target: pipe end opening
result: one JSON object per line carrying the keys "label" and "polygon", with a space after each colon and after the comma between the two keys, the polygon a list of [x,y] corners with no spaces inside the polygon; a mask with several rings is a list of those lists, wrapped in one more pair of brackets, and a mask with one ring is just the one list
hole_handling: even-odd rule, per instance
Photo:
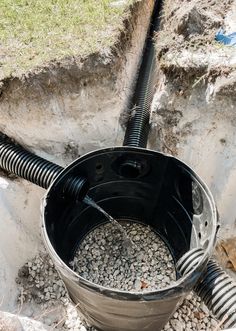
{"label": "pipe end opening", "polygon": [[121,164],[120,168],[120,172],[121,176],[126,177],[124,178],[129,178],[133,179],[137,178],[141,175],[142,171],[142,166],[139,162],[135,161],[126,161],[125,163]]}

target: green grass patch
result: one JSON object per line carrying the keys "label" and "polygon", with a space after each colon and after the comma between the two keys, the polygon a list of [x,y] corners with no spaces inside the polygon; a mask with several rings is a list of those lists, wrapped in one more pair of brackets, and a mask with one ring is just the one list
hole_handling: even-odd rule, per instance
{"label": "green grass patch", "polygon": [[12,74],[24,72],[37,66],[41,66],[51,60],[59,59],[69,56],[76,56],[85,57],[92,53],[104,50],[109,49],[116,40],[127,8],[134,0],[129,0],[125,2],[112,0],[0,0],[0,78]]}

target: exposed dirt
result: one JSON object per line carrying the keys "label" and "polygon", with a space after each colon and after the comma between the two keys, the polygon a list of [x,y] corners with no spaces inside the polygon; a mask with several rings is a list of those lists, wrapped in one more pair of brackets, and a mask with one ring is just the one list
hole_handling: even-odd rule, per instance
{"label": "exposed dirt", "polygon": [[81,154],[104,146],[120,144],[123,138],[123,132],[119,123],[119,117],[122,109],[126,107],[127,101],[132,89],[134,79],[148,25],[148,21],[154,1],[137,1],[130,9],[130,15],[124,22],[117,41],[106,54],[102,53],[91,54],[85,58],[68,57],[58,61],[52,61],[42,67],[34,68],[18,77],[8,77],[2,81],[0,101],[1,113],[0,130],[12,137],[32,150],[38,152],[43,156],[47,155],[63,165],[72,161]]}
{"label": "exposed dirt", "polygon": [[216,200],[222,225],[220,236],[229,238],[236,229],[234,199],[236,195],[236,190],[233,186],[233,181],[236,177],[235,132],[236,117],[235,113],[236,99],[234,91],[236,84],[236,53],[234,47],[225,46],[215,41],[215,35],[219,28],[223,28],[229,33],[235,32],[234,18],[236,14],[236,3],[230,0],[220,2],[203,0],[188,1],[184,0],[172,2],[167,0],[164,5],[163,16],[163,22],[161,30],[157,35],[157,49],[159,65],[159,73],[160,77],[154,102],[151,122],[153,128],[150,141],[151,147],[179,157],[193,167],[206,182],[209,186]]}
{"label": "exposed dirt", "polygon": [[[230,30],[228,25],[232,25],[231,16],[234,4],[233,0],[225,0],[220,2],[203,0],[185,1],[179,0],[174,3],[166,0],[163,12],[163,22],[162,29],[157,35],[157,50],[161,70],[165,73],[168,78],[180,81],[183,86],[188,89],[190,85],[197,85],[202,82],[212,82],[216,84],[214,91],[214,96],[218,93],[230,94],[229,86],[233,88],[235,85],[235,75],[236,59],[234,47],[226,47],[215,41],[215,34],[221,28]],[[181,85],[178,89],[183,90]]]}
{"label": "exposed dirt", "polygon": [[[236,100],[235,94],[236,82],[236,60],[235,49],[217,44],[214,40],[215,33],[222,25],[230,32],[234,28],[230,0],[221,2],[202,0],[194,1],[180,0],[174,1],[166,0],[163,15],[162,29],[157,36],[157,45],[159,64],[159,80],[152,113],[152,132],[150,138],[150,147],[179,157],[193,167],[208,184],[216,199],[222,224],[221,237],[231,237],[236,229],[235,215],[236,147],[236,116],[235,112]],[[84,58],[69,57],[59,61],[52,61],[43,67],[39,67],[20,75],[3,79],[0,84],[0,106],[1,112],[0,129],[33,151],[64,166],[83,153],[102,147],[121,144],[123,137],[123,131],[119,123],[124,124],[127,118],[120,119],[121,110],[126,107],[128,98],[131,92],[144,38],[153,0],[137,2],[133,8],[133,17],[124,22],[124,29],[119,36],[117,43],[107,54],[96,53]],[[17,292],[15,278],[20,267],[38,253],[41,242],[39,231],[40,223],[40,200],[44,191],[20,180],[13,181],[4,174],[0,182],[0,217],[5,221],[1,223],[0,280],[5,284],[0,289],[1,309],[15,313],[21,303],[15,301]],[[25,295],[24,300],[42,300],[38,294],[43,294],[32,285],[33,295]],[[42,314],[45,307],[40,307]],[[40,305],[46,303],[44,298]],[[30,316],[31,311],[24,314]],[[38,305],[35,311],[39,311]],[[50,320],[48,324],[55,322]]]}
{"label": "exposed dirt", "polygon": [[202,50],[205,52],[205,56],[206,58],[206,53],[217,49],[217,45],[215,41],[215,35],[219,28],[225,25],[224,21],[227,14],[233,3],[233,0],[226,0],[219,2],[212,0],[200,0],[188,1],[178,0],[174,2],[167,0],[164,5],[162,30],[157,35],[157,44],[158,56],[161,61],[162,68],[165,68],[165,60],[171,53],[173,61],[177,54],[177,52],[183,52],[187,50],[191,52],[198,52]]}
{"label": "exposed dirt", "polygon": [[229,269],[235,272],[236,274],[236,237],[232,237],[224,240],[220,240],[216,248],[216,252],[218,259],[221,263],[221,264],[225,269]]}

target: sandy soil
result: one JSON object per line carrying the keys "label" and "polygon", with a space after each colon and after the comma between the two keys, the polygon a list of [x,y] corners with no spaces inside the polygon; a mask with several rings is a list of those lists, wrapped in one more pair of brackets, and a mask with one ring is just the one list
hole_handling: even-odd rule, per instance
{"label": "sandy soil", "polygon": [[214,40],[215,34],[221,26],[229,32],[234,32],[235,26],[233,18],[236,12],[235,2],[229,0],[220,2],[200,0],[198,1],[177,1],[172,5],[171,1],[166,1],[165,5],[162,29],[157,36],[157,47],[159,63],[159,72],[160,76],[154,103],[152,116],[153,132],[151,136],[151,146],[177,156],[194,168],[209,186],[216,200],[222,225],[220,237],[228,237],[232,236],[236,228],[234,206],[234,199],[236,192],[233,184],[236,175],[235,170],[236,165],[235,144],[235,126],[236,120],[234,111],[236,103],[234,90],[236,85],[236,55],[235,48],[222,45]]}
{"label": "sandy soil", "polygon": [[[179,157],[193,167],[206,182],[215,196],[222,225],[221,237],[230,237],[236,230],[235,213],[236,147],[235,116],[236,59],[235,50],[218,44],[214,40],[215,33],[222,25],[229,32],[235,31],[236,6],[229,0],[220,2],[203,0],[193,1],[181,0],[174,1],[166,0],[164,9],[162,30],[157,36],[157,45],[159,64],[159,82],[153,106],[152,119],[152,132],[150,138],[150,147]],[[124,132],[120,124],[120,114],[127,105],[127,101],[132,89],[136,69],[139,62],[142,44],[153,1],[139,3],[132,21],[126,22],[127,33],[121,35],[120,43],[112,57],[94,54],[83,60],[68,59],[58,62],[54,62],[20,77],[13,77],[1,81],[0,107],[1,111],[0,129],[20,142],[34,152],[64,166],[83,153],[101,147],[121,144]],[[5,285],[0,288],[1,310],[13,313],[17,312],[20,304],[16,302],[18,291],[15,279],[21,266],[36,255],[42,247],[40,235],[40,199],[45,192],[27,182],[0,175],[0,216],[3,221],[0,226],[1,251],[0,256],[0,279]],[[16,325],[15,330],[35,330],[29,327]],[[44,327],[37,325],[38,330]],[[3,330],[8,330],[4,325]]]}

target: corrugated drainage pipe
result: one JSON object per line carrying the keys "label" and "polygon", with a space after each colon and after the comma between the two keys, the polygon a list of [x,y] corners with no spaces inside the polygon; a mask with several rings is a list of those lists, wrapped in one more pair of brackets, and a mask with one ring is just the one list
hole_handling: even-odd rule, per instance
{"label": "corrugated drainage pipe", "polygon": [[160,23],[160,12],[162,5],[162,1],[157,0],[155,5],[148,35],[145,46],[141,64],[137,79],[134,93],[129,106],[131,113],[128,123],[123,144],[124,146],[141,147],[145,148],[147,144],[150,126],[149,122],[150,116],[151,104],[154,96],[157,79],[155,40],[154,41],[155,33],[158,31]]}
{"label": "corrugated drainage pipe", "polygon": [[[47,189],[59,174],[63,171],[62,167],[33,154],[20,146],[13,143],[9,142],[9,139],[1,135],[0,138],[0,167],[6,171],[10,172],[33,183],[46,189]],[[63,186],[62,191],[66,194],[72,196],[77,200],[82,200],[85,196],[87,192],[88,188],[88,183],[86,179],[82,177],[76,176],[70,176],[63,182]]]}
{"label": "corrugated drainage pipe", "polygon": [[[203,274],[199,283],[195,287],[195,291],[208,307],[216,317],[218,320],[222,321],[224,327],[229,328],[236,327],[236,283],[217,263],[217,262],[211,259],[208,263],[206,270]],[[177,263],[177,270],[183,275],[188,274],[201,260],[204,253],[203,249],[197,248],[199,249],[194,249],[185,254]]]}

